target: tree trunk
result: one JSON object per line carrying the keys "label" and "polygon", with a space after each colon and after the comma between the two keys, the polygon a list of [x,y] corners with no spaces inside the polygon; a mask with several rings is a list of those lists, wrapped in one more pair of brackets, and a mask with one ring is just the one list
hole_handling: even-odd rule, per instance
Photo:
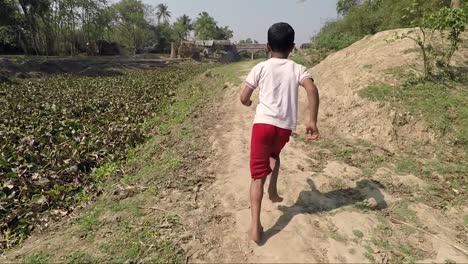
{"label": "tree trunk", "polygon": [[28,46],[26,41],[27,41],[25,37],[23,35],[20,27],[17,27],[16,32],[17,30],[17,39],[20,45],[23,50],[23,53],[26,55],[28,55]]}
{"label": "tree trunk", "polygon": [[461,0],[451,0],[451,7],[454,8],[461,8]]}
{"label": "tree trunk", "polygon": [[75,48],[76,38],[75,29],[76,29],[74,9],[73,5],[70,9],[71,17],[72,27],[71,48],[71,56],[74,56],[75,54]]}
{"label": "tree trunk", "polygon": [[170,58],[172,59],[176,58],[176,56],[175,43],[171,42],[171,53]]}
{"label": "tree trunk", "polygon": [[29,14],[28,9],[25,4],[24,1],[19,1],[22,9],[30,28],[32,37],[33,47],[35,51],[36,55],[39,55],[39,48],[37,42],[37,38],[36,40],[37,33],[34,20],[31,14]]}

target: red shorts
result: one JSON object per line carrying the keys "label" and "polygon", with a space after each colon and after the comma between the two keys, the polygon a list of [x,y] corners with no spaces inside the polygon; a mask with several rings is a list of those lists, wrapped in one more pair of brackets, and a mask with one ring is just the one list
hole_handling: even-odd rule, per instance
{"label": "red shorts", "polygon": [[252,129],[251,148],[250,163],[251,177],[256,179],[268,176],[272,171],[270,164],[270,157],[277,158],[279,157],[281,151],[289,140],[292,131],[267,124],[254,124]]}

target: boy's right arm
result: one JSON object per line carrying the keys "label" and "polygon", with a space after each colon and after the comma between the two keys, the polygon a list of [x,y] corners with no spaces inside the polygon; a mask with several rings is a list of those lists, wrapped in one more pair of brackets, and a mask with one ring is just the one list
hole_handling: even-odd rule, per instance
{"label": "boy's right arm", "polygon": [[306,127],[306,132],[308,135],[308,139],[315,140],[319,138],[319,133],[318,129],[317,124],[319,105],[319,95],[318,90],[316,86],[311,78],[308,78],[303,81],[302,85],[305,89],[307,94],[310,112],[309,121]]}

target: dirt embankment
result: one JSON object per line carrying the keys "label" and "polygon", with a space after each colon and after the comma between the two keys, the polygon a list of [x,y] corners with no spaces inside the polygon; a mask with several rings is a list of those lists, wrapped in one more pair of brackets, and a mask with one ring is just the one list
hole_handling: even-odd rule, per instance
{"label": "dirt embankment", "polygon": [[[337,136],[349,139],[360,138],[381,146],[392,151],[409,142],[417,141],[429,143],[435,141],[436,135],[427,129],[427,125],[420,119],[412,117],[383,108],[377,103],[359,97],[357,92],[366,87],[373,84],[383,83],[396,85],[400,84],[400,79],[395,72],[404,73],[409,71],[417,74],[422,71],[422,61],[420,51],[413,40],[397,38],[411,29],[397,29],[378,33],[367,37],[355,43],[351,46],[329,56],[319,64],[310,70],[315,77],[321,93],[321,108],[320,120],[324,134]],[[458,68],[468,67],[468,45],[464,42],[454,56],[452,64]],[[306,118],[306,102],[302,101],[301,117]],[[463,38],[468,41],[468,34],[464,34]],[[301,96],[301,98],[305,101],[306,96]]]}

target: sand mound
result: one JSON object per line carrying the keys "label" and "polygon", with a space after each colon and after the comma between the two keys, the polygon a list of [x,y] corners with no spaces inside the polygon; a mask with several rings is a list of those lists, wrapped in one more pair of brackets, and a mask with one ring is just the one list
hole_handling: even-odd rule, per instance
{"label": "sand mound", "polygon": [[[310,70],[314,75],[321,94],[320,124],[323,135],[333,135],[346,138],[358,138],[367,140],[393,151],[408,141],[434,142],[435,136],[419,118],[405,116],[405,114],[392,111],[387,107],[382,107],[377,103],[361,98],[356,94],[359,90],[373,84],[382,82],[397,85],[400,80],[391,71],[397,69],[405,71],[410,70],[420,72],[423,64],[417,64],[420,60],[420,52],[414,42],[409,39],[397,39],[396,35],[406,33],[411,29],[400,29],[381,32],[372,36],[368,36],[349,47],[330,55],[318,65]],[[463,44],[454,57],[453,64],[464,68],[468,62],[468,48],[467,44]],[[301,96],[301,119],[305,119],[307,115],[306,108],[306,96]],[[464,39],[468,39],[468,34],[465,34]],[[399,122],[404,118],[404,122]]]}

